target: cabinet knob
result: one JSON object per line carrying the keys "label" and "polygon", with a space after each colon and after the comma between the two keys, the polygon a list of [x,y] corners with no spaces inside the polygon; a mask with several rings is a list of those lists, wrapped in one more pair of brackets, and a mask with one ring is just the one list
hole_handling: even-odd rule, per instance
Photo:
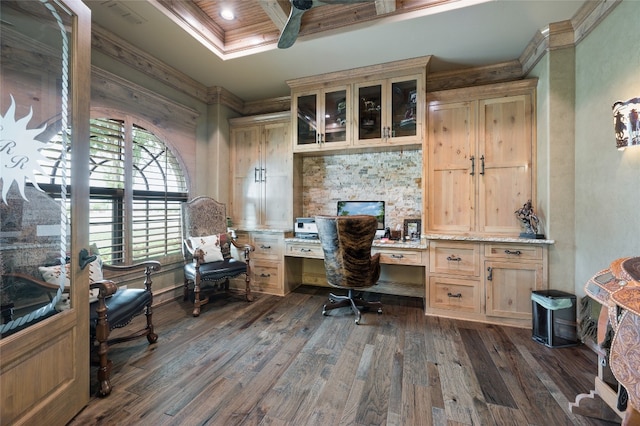
{"label": "cabinet knob", "polygon": [[265,278],[269,278],[270,276],[270,274],[261,273],[260,276],[260,277]]}
{"label": "cabinet knob", "polygon": [[488,273],[487,278],[488,281],[492,281],[492,271],[493,273],[492,269],[493,269],[492,267],[488,267],[487,269]]}
{"label": "cabinet knob", "polygon": [[267,250],[271,249],[271,246],[269,246],[261,245],[260,248],[263,249]]}
{"label": "cabinet knob", "polygon": [[450,292],[448,292],[447,295],[449,298],[461,298],[462,296],[462,294],[460,293],[453,294]]}
{"label": "cabinet knob", "polygon": [[393,258],[400,259],[404,258],[404,255],[400,254],[392,254],[391,257]]}
{"label": "cabinet knob", "polygon": [[451,261],[460,262],[462,260],[461,257],[458,257],[454,255],[452,255],[447,257],[447,261]]}
{"label": "cabinet knob", "polygon": [[512,251],[508,249],[507,249],[503,252],[508,255],[515,255],[517,256],[521,255],[521,251],[519,250]]}
{"label": "cabinet knob", "polygon": [[470,175],[473,176],[475,175],[475,156],[471,156],[470,158],[471,164],[471,170]]}

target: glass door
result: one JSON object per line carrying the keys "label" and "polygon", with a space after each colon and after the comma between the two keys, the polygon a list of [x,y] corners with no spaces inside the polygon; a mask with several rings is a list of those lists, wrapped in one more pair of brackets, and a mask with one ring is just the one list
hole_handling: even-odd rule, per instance
{"label": "glass door", "polygon": [[0,270],[0,300],[2,319],[0,326],[0,381],[3,424],[65,424],[89,401],[89,361],[88,268],[84,268],[88,252],[79,250],[88,246],[88,161],[90,70],[90,11],[81,1],[4,1],[0,3],[2,50],[0,69]]}

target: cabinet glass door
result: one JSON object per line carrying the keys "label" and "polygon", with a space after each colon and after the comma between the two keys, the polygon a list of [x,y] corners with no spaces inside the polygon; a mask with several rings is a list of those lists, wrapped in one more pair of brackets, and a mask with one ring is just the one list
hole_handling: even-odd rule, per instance
{"label": "cabinet glass door", "polygon": [[417,132],[417,88],[417,80],[397,81],[391,84],[391,133],[390,137],[409,137],[416,136]]}
{"label": "cabinet glass door", "polygon": [[358,87],[358,128],[357,140],[381,139],[383,126],[382,117],[382,85],[378,85]]}
{"label": "cabinet glass door", "polygon": [[323,141],[328,143],[343,142],[347,141],[347,128],[348,122],[347,99],[347,91],[344,89],[325,93],[324,98],[324,136]]}
{"label": "cabinet glass door", "polygon": [[297,96],[297,112],[296,129],[297,127],[296,142],[297,145],[303,145],[316,144],[318,141],[318,123],[317,94],[309,94],[305,95]]}

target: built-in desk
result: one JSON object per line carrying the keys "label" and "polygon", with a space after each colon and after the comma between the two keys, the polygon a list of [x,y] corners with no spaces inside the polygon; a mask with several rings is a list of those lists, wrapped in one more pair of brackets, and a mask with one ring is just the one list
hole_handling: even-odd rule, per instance
{"label": "built-in desk", "polygon": [[[424,242],[383,242],[379,240],[374,240],[372,253],[380,253],[381,275],[377,285],[372,287],[366,291],[379,293],[418,297],[424,300],[428,267],[428,244]],[[328,286],[325,273],[322,248],[318,239],[285,238],[285,277],[286,285],[293,289],[302,284],[322,286]]]}

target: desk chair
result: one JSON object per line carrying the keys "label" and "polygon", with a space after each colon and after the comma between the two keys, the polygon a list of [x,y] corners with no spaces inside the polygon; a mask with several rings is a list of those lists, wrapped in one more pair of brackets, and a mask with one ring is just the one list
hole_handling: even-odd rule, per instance
{"label": "desk chair", "polygon": [[359,325],[361,318],[361,308],[375,308],[380,315],[382,311],[382,304],[378,301],[373,302],[364,300],[361,293],[356,295],[355,291],[367,288],[376,284],[380,275],[380,254],[371,255],[371,249],[377,226],[377,219],[373,216],[363,215],[334,217],[326,216],[316,216],[316,223],[318,230],[318,234],[324,254],[324,262],[328,285],[334,287],[348,290],[348,296],[341,296],[330,293],[329,303],[323,306],[323,316],[330,310],[350,306],[356,316],[355,323]]}

